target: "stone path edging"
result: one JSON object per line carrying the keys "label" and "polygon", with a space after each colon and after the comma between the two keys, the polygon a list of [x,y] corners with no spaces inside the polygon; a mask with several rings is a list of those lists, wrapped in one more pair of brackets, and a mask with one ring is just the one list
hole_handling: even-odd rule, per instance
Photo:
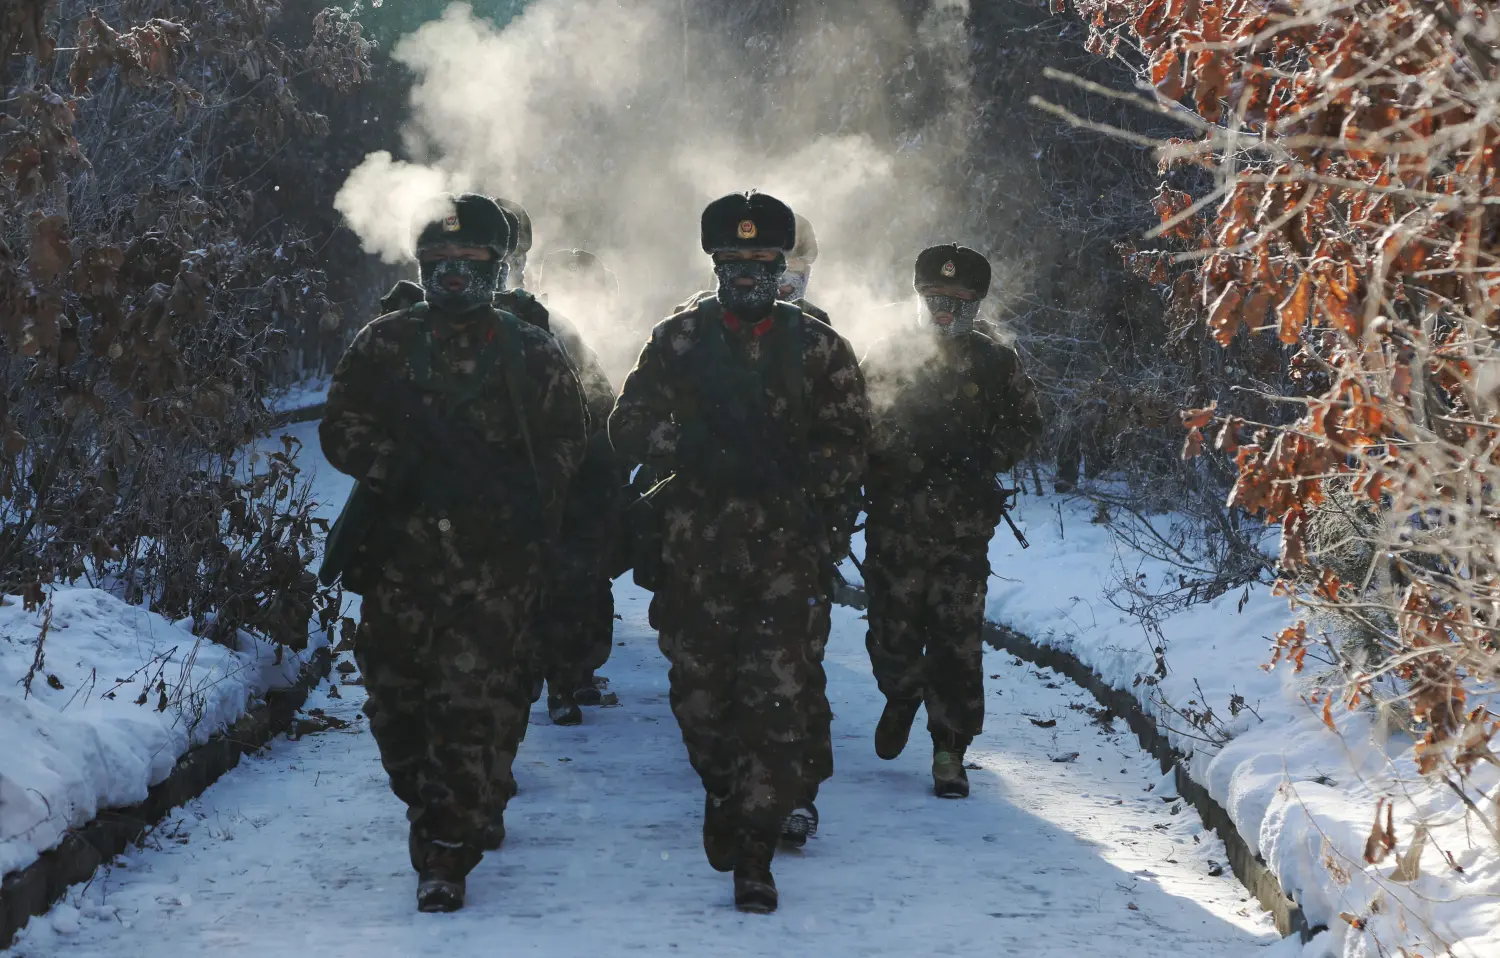
{"label": "stone path edging", "polygon": [[244,754],[254,751],[291,728],[296,711],[303,705],[310,690],[330,674],[331,652],[326,646],[315,651],[291,687],[267,691],[264,702],[248,710],[235,724],[185,752],[167,778],[150,788],[146,800],[130,807],[101,810],[93,820],[69,832],[59,845],[41,854],[33,864],[4,876],[0,886],[0,950],[7,949],[32,916],[44,914],[75,883],[89,879],[96,869],[123,851],[174,808],[204,793],[219,777],[237,765]]}

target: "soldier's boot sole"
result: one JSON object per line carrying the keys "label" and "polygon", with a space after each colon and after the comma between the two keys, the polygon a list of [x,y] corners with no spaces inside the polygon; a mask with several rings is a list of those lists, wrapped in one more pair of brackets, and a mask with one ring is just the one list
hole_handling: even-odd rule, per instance
{"label": "soldier's boot sole", "polygon": [[430,913],[454,913],[463,907],[465,900],[465,883],[462,878],[456,881],[445,879],[428,877],[420,880],[417,892],[417,904],[419,912]]}
{"label": "soldier's boot sole", "polygon": [[934,795],[945,798],[967,798],[970,790],[966,772],[963,765],[963,753],[940,751],[934,754],[932,769]]}
{"label": "soldier's boot sole", "polygon": [[711,867],[720,872],[734,871],[740,860],[740,843],[736,821],[731,814],[727,799],[708,793],[705,797],[704,819],[702,833],[704,851]]}
{"label": "soldier's boot sole", "polygon": [[782,843],[791,847],[802,848],[808,840],[817,834],[819,819],[817,809],[813,803],[809,802],[793,810],[783,822],[780,839]]}
{"label": "soldier's boot sole", "polygon": [[877,756],[884,760],[892,760],[898,757],[906,746],[915,717],[922,704],[920,699],[903,700],[895,699],[888,699],[875,729],[874,743]]}

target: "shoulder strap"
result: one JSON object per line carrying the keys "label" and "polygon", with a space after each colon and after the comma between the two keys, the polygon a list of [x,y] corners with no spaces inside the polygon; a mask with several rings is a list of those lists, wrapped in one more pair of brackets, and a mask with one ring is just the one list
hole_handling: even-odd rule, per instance
{"label": "shoulder strap", "polygon": [[545,493],[532,439],[521,386],[527,377],[523,352],[518,331],[512,324],[521,322],[509,313],[496,311],[494,319],[495,339],[503,365],[502,369],[522,440],[539,492]]}
{"label": "shoulder strap", "polygon": [[804,337],[803,332],[802,311],[793,304],[778,303],[773,309],[777,319],[774,329],[776,348],[779,353],[783,380],[787,392],[794,439],[800,451],[805,452],[808,432],[806,411]]}

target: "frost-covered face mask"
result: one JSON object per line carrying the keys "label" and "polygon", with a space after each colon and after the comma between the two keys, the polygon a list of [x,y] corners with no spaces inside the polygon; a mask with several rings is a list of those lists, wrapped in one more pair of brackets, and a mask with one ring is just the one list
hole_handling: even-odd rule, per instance
{"label": "frost-covered face mask", "polygon": [[494,259],[486,261],[452,258],[420,262],[422,284],[427,302],[433,306],[448,312],[462,314],[490,303],[500,285],[501,263]]}
{"label": "frost-covered face mask", "polygon": [[981,302],[977,299],[967,300],[949,295],[922,295],[920,317],[923,325],[931,326],[940,334],[947,336],[959,336],[973,330]]}
{"label": "frost-covered face mask", "polygon": [[777,298],[787,302],[795,302],[805,298],[810,278],[809,274],[805,272],[797,272],[787,268],[782,273],[779,282],[780,286]]}
{"label": "frost-covered face mask", "polygon": [[[714,270],[718,280],[717,299],[725,309],[742,316],[760,316],[769,311],[776,299],[785,262],[784,256],[772,261],[746,260],[735,259],[715,262]],[[740,279],[750,279],[753,283],[743,286],[734,282]]]}

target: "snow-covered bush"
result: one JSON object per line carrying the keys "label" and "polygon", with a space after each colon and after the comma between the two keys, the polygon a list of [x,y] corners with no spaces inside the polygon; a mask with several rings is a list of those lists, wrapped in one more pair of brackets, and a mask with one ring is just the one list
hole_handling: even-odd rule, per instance
{"label": "snow-covered bush", "polygon": [[[1279,587],[1313,619],[1280,632],[1274,656],[1300,669],[1320,660],[1329,672],[1316,693],[1330,729],[1340,708],[1374,708],[1413,723],[1416,768],[1435,788],[1458,797],[1473,839],[1493,853],[1500,839],[1494,813],[1494,740],[1500,729],[1500,491],[1493,476],[1500,461],[1500,406],[1495,349],[1500,299],[1500,229],[1498,223],[1500,33],[1489,4],[1406,0],[1370,5],[1314,0],[1271,3],[1162,0],[1077,0],[1078,10],[1092,26],[1091,49],[1140,62],[1145,95],[1131,98],[1143,109],[1180,123],[1180,136],[1161,145],[1162,167],[1207,171],[1196,190],[1164,185],[1158,199],[1159,235],[1176,238],[1178,255],[1159,250],[1137,253],[1162,282],[1171,282],[1221,347],[1262,342],[1287,354],[1288,387],[1254,391],[1261,413],[1227,401],[1186,412],[1186,458],[1202,454],[1234,466],[1228,503],[1280,526]],[[1364,858],[1373,868],[1396,851],[1391,819],[1377,813]],[[1396,927],[1372,912],[1344,915],[1355,928]],[[1420,821],[1415,846],[1439,823]],[[1405,864],[1384,879],[1412,881]]]}
{"label": "snow-covered bush", "polygon": [[[347,336],[339,294],[364,274],[353,243],[336,240],[327,191],[340,173],[337,150],[321,145],[332,121],[313,106],[344,102],[369,73],[370,45],[347,14],[296,0],[273,2],[127,0],[96,9],[81,0],[17,0],[0,10],[0,584],[3,591],[36,593],[48,582],[85,578],[176,618],[191,617],[204,634],[227,642],[243,627],[300,647],[316,586],[306,569],[316,530],[290,447],[251,465],[244,451],[272,422],[264,400],[277,381],[332,362]],[[334,118],[341,125],[359,124],[357,105]]]}

